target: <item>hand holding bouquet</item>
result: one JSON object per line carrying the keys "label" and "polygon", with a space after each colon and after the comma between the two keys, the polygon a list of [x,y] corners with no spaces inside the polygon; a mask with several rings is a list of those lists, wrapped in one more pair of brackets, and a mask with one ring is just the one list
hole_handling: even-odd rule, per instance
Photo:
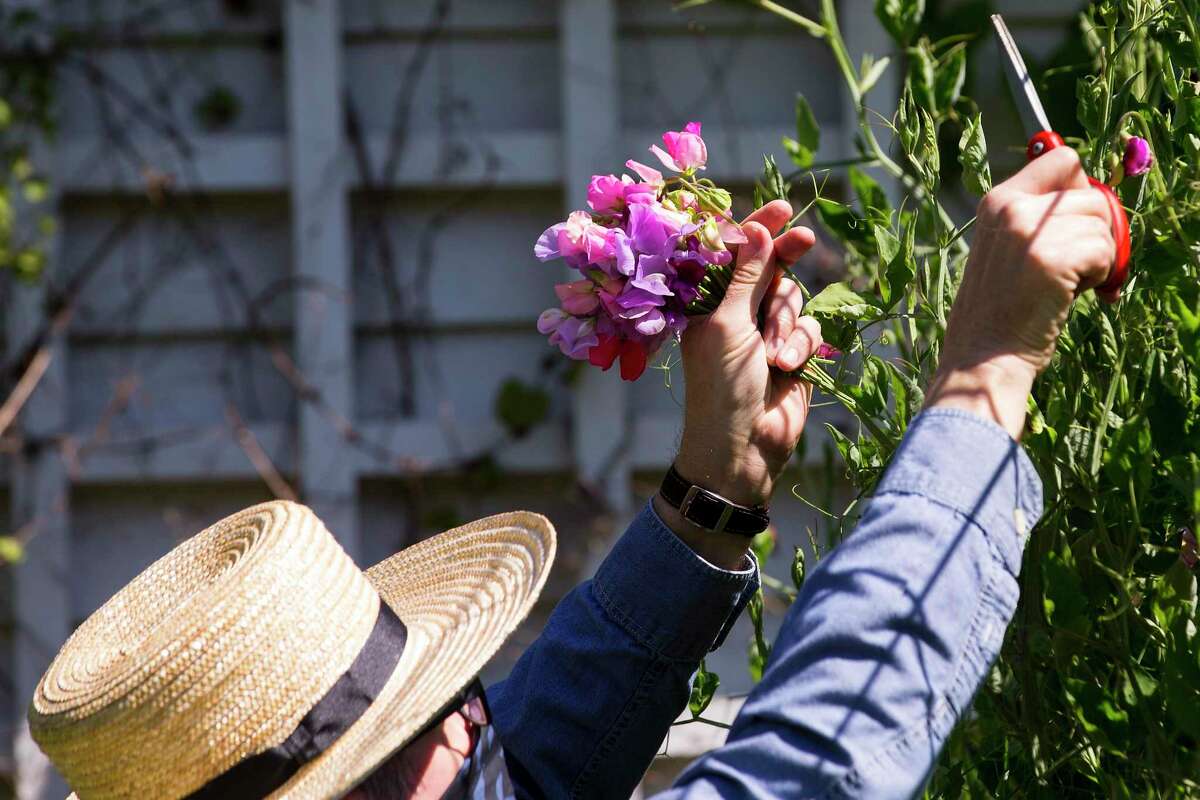
{"label": "hand holding bouquet", "polygon": [[664,166],[676,174],[665,178],[658,170],[630,159],[625,165],[637,176],[594,175],[586,192],[591,211],[575,211],[565,220],[546,229],[535,246],[535,256],[543,261],[561,258],[580,273],[581,279],[555,286],[562,307],[547,310],[539,318],[538,329],[571,358],[587,361],[606,370],[620,359],[620,375],[627,381],[637,380],[651,358],[668,339],[677,339],[687,326],[689,315],[710,313],[719,302],[730,280],[731,246],[747,242],[744,232],[730,217],[731,195],[708,180],[695,177],[706,165],[707,151],[698,122],[689,122],[683,130],[663,133],[664,150],[656,145],[650,148]]}
{"label": "hand holding bouquet", "polygon": [[[534,251],[541,260],[563,258],[581,273],[581,279],[555,286],[562,306],[542,313],[538,328],[567,355],[607,369],[619,359],[622,378],[633,381],[642,374],[650,357],[669,339],[681,338],[686,386],[684,430],[676,466],[685,477],[742,504],[766,504],[806,422],[812,387],[795,372],[823,346],[817,321],[801,315],[804,297],[797,283],[781,280],[779,268],[800,258],[815,241],[811,229],[787,227],[793,212],[786,201],[769,202],[739,226],[730,217],[731,195],[695,174],[705,166],[707,154],[698,123],[689,123],[683,131],[664,133],[665,148],[651,148],[663,165],[677,174],[667,178],[655,169],[631,160],[626,164],[637,177],[593,176],[587,193],[592,212],[577,211],[542,234]],[[716,563],[740,563],[745,544],[722,536],[709,543],[698,530],[692,544]],[[665,506],[659,512],[686,537],[686,523]]]}

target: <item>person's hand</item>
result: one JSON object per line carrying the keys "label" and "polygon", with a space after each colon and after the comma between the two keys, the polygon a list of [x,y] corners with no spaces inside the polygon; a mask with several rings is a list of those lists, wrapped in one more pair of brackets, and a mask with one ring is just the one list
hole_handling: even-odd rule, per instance
{"label": "person's hand", "polygon": [[962,408],[998,422],[1016,439],[1023,430],[1027,400],[1034,378],[1048,365],[1074,297],[1105,280],[1116,255],[1108,203],[1102,194],[1089,186],[1076,152],[1061,146],[1034,160],[1012,178],[992,189],[980,204],[971,254],[948,322],[941,362],[925,405]]}
{"label": "person's hand", "polygon": [[[812,386],[786,373],[799,369],[823,342],[817,321],[800,315],[804,301],[798,286],[790,280],[781,280],[780,266],[796,261],[813,245],[812,230],[798,226],[771,240],[792,215],[788,203],[776,200],[751,215],[743,226],[748,242],[740,246],[730,286],[720,306],[709,317],[692,321],[682,337],[685,396],[684,430],[676,466],[683,478],[745,506],[765,505],[799,439],[809,412]],[[747,543],[724,533],[717,538],[734,564],[741,560]],[[689,525],[658,497],[655,506],[677,532]]]}

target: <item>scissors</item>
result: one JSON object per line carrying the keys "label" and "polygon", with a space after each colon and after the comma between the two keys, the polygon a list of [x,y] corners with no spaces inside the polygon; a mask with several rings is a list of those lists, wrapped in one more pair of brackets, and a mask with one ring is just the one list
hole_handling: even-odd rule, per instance
{"label": "scissors", "polygon": [[[1063,138],[1053,130],[1015,41],[1000,14],[993,14],[991,18],[1004,59],[1006,77],[1022,123],[1029,138],[1026,151],[1027,159],[1031,161],[1058,147],[1065,146]],[[1108,185],[1089,176],[1088,181],[1095,189],[1103,193],[1109,204],[1113,236],[1116,247],[1116,257],[1105,282],[1095,289],[1104,300],[1112,296],[1125,282],[1128,276],[1131,247],[1129,222],[1119,197]]]}

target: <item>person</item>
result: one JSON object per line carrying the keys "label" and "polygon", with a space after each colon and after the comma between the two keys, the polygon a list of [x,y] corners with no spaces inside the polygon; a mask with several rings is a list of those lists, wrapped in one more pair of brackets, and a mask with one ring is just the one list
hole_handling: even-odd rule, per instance
{"label": "person", "polygon": [[[800,227],[772,240],[791,210],[777,201],[751,217],[729,292],[717,311],[684,334],[685,423],[672,478],[640,513],[591,579],[566,596],[506,680],[485,692],[473,677],[530,608],[554,556],[554,532],[546,519],[523,512],[489,518],[419,543],[360,573],[310,512],[295,504],[275,503],[248,509],[199,534],[151,567],[80,626],[44,676],[30,709],[30,731],[81,797],[570,798],[628,798],[688,697],[690,679],[704,655],[718,645],[758,585],[745,534],[757,529],[807,416],[811,389],[786,374],[802,364],[822,341],[815,321],[797,315],[799,299],[778,280],[777,262],[795,260],[814,240]],[[812,570],[784,623],[762,680],[747,699],[724,745],[695,761],[661,799],[760,797],[912,797],[919,792],[944,742],[994,660],[1016,605],[1021,551],[1042,510],[1040,481],[1019,446],[1029,388],[1048,362],[1074,296],[1104,280],[1115,253],[1104,198],[1089,188],[1076,155],[1062,147],[1033,162],[986,197],[925,410],[913,421],[857,529]]]}

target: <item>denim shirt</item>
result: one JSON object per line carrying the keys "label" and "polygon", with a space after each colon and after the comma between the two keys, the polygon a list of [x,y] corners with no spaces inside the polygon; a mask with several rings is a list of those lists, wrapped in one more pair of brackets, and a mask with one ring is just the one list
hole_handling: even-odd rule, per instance
{"label": "denim shirt", "polygon": [[[1002,428],[965,412],[934,408],[914,420],[856,530],[812,569],[784,622],[762,680],[749,696],[724,745],[695,761],[659,800],[702,798],[910,798],[920,792],[953,725],[961,717],[998,653],[1017,604],[1019,567],[1027,534],[1042,514],[1041,485],[1028,458]],[[728,572],[708,564],[671,533],[647,505],[592,579],[562,600],[543,633],[524,654],[508,678],[488,693],[519,798],[628,798],[688,699],[690,677],[706,652],[718,646],[758,585],[756,568]]]}

